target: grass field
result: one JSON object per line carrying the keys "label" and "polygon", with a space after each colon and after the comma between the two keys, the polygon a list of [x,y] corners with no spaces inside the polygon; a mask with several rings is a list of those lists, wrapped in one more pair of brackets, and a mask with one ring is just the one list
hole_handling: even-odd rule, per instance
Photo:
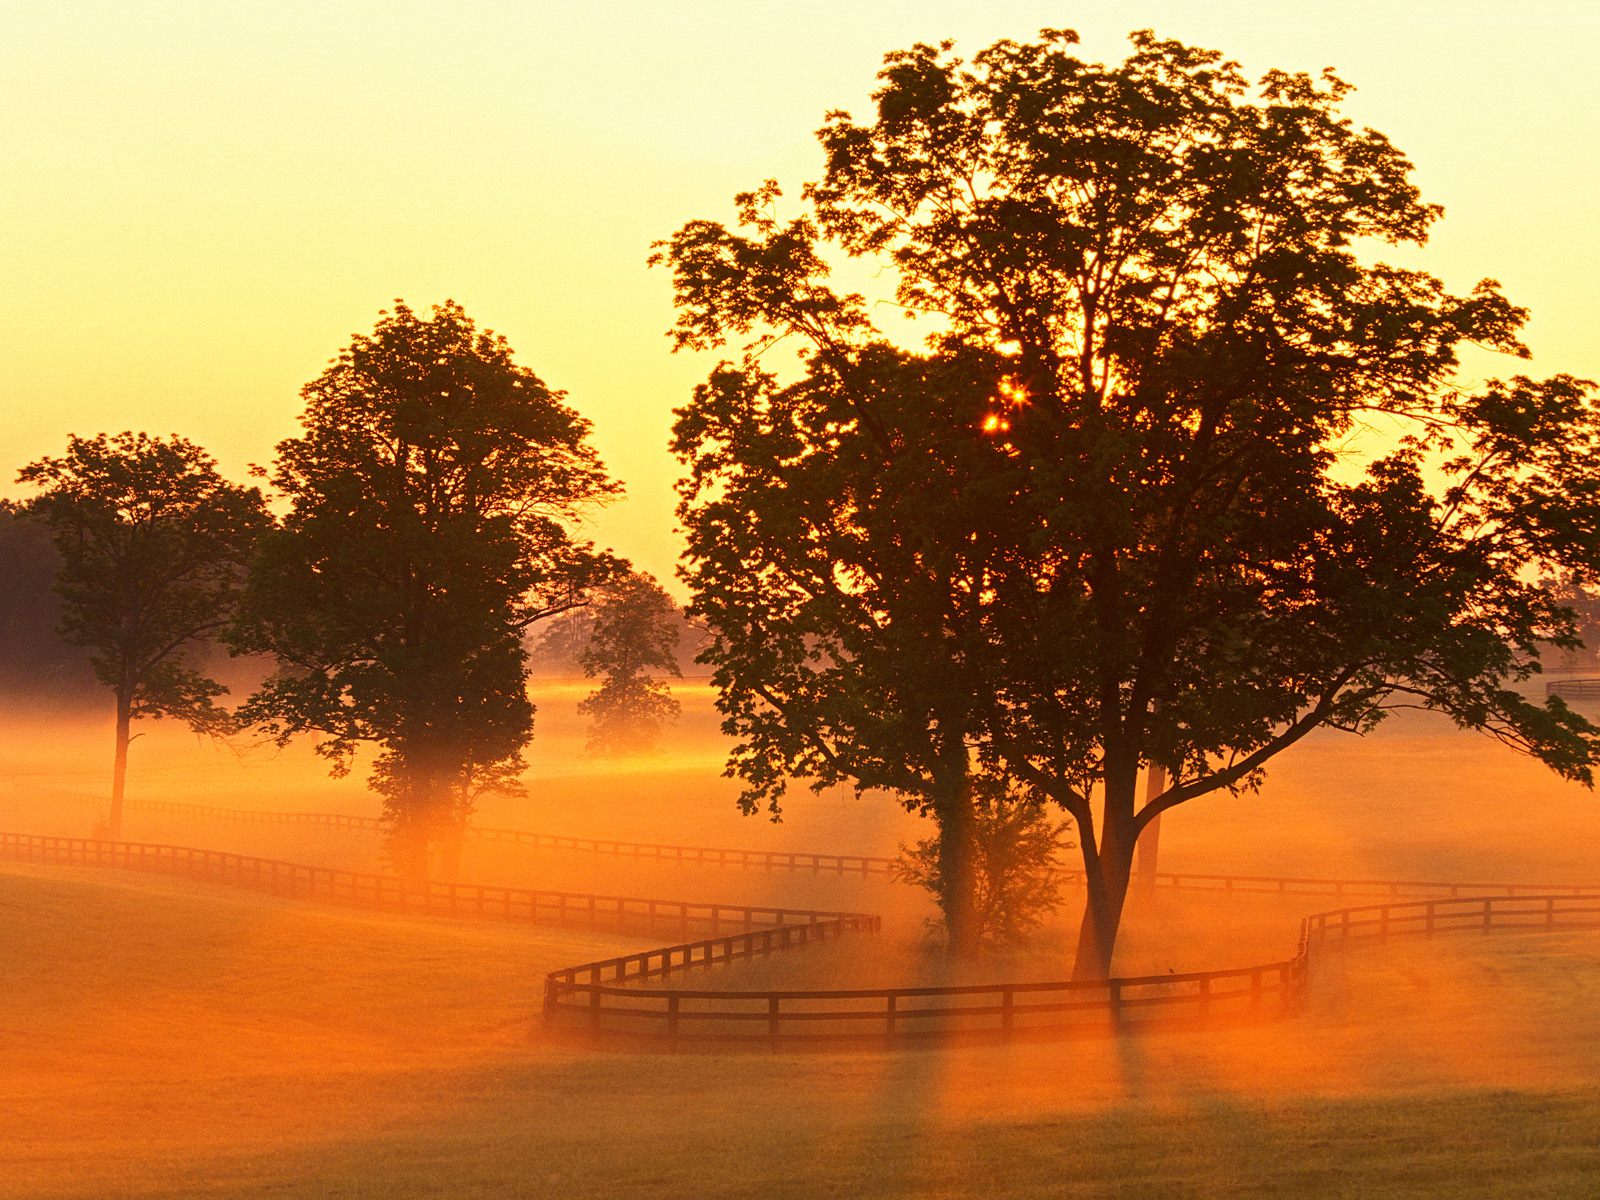
{"label": "grass field", "polygon": [[[1600,933],[1466,935],[1353,949],[1319,967],[1309,1008],[1295,1019],[1257,1027],[1110,1040],[815,1055],[610,1053],[545,1038],[536,1014],[545,970],[643,944],[594,933],[388,917],[334,910],[152,877],[0,865],[0,1197],[357,1197],[1600,1196]],[[1491,744],[1417,717],[1362,742],[1329,734],[1285,758],[1260,798],[1218,798],[1174,815],[1163,838],[1166,866],[1189,870],[1600,883],[1600,813],[1592,796]],[[922,827],[881,798],[797,795],[782,826],[735,815],[705,695],[688,693],[685,727],[659,757],[611,764],[582,759],[580,729],[555,699],[544,699],[528,800],[486,805],[482,823],[646,840],[886,854]],[[658,866],[602,857],[475,846],[465,870],[472,879],[716,901],[852,908],[887,913],[886,933],[741,966],[723,981],[804,986],[921,982],[947,974],[919,934],[927,901],[888,881]],[[135,745],[131,794],[235,807],[375,812],[358,779],[330,783],[304,746],[240,756],[160,727]],[[1326,900],[1258,901],[1168,893],[1135,903],[1117,965],[1126,973],[1239,965],[1288,955],[1299,916]],[[89,832],[104,772],[101,718],[14,713],[0,755],[0,828],[71,835]],[[378,859],[371,834],[160,817],[133,811],[127,836],[371,869]],[[1075,914],[1071,902],[1033,951],[985,965],[983,978],[1061,976]]]}
{"label": "grass field", "polygon": [[544,1040],[536,1019],[538,976],[548,967],[623,944],[591,934],[349,914],[177,882],[103,872],[7,867],[0,877],[0,1119],[7,1136],[0,1195],[38,1197],[190,1196],[1035,1196],[1412,1195],[1593,1196],[1600,1174],[1600,1016],[1590,1000],[1600,975],[1600,935],[1466,937],[1353,953],[1321,977],[1312,1010],[1291,1022],[1184,1037],[838,1055],[632,1055],[594,1052]]}

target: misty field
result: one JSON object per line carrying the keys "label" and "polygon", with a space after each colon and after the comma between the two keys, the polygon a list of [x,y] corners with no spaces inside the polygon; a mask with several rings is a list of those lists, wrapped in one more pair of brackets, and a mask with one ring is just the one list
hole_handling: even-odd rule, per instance
{"label": "misty field", "polygon": [[[1470,935],[1351,949],[1323,960],[1303,1014],[1258,1026],[1063,1042],[816,1054],[619,1053],[570,1044],[545,1033],[537,1011],[544,972],[651,943],[605,933],[368,915],[124,872],[8,865],[0,870],[0,994],[6,1196],[493,1196],[1426,1195],[1589,1196],[1600,1173],[1600,934]],[[1212,801],[1204,820],[1172,822],[1163,849],[1168,869],[1569,883],[1594,880],[1595,801],[1484,740],[1414,717],[1364,742],[1328,735],[1283,761],[1262,797]],[[720,750],[705,693],[686,688],[686,721],[660,757],[616,763],[582,758],[571,694],[547,689],[528,801],[486,808],[482,824],[647,840],[888,854],[921,829],[885,799],[798,795],[783,825],[739,817],[715,767]],[[926,982],[947,977],[921,929],[932,908],[912,890],[885,880],[637,863],[596,855],[474,844],[466,878],[704,900],[822,905],[885,913],[885,932],[717,972],[732,986],[838,986]],[[356,781],[327,781],[310,755],[222,748],[156,727],[135,761],[131,798],[370,814],[373,803]],[[1288,954],[1299,916],[1327,901],[1161,893],[1134,907],[1118,968],[1128,972],[1240,965]],[[22,715],[0,763],[0,826],[23,832],[85,834],[95,818],[101,726],[93,715]],[[128,837],[374,869],[379,847],[372,833],[163,816],[133,807]],[[1058,978],[1075,914],[1071,901],[1033,949],[986,965],[992,978]]]}

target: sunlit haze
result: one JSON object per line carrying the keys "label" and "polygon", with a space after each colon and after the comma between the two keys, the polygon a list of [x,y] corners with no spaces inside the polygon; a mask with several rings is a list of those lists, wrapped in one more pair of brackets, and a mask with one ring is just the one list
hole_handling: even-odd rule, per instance
{"label": "sunlit haze", "polygon": [[[1600,232],[1600,4],[1593,0],[1098,1],[794,0],[15,1],[0,6],[0,884],[0,1200],[393,1197],[733,1200],[1600,1195],[1600,541]],[[918,266],[950,338],[922,358],[864,339],[779,224],[740,244],[692,221],[732,222],[734,195],[776,179],[787,218],[825,165],[814,132],[836,110],[834,168],[811,210],[869,252],[831,265],[902,347],[927,335],[895,302],[889,251]],[[1122,65],[1133,30],[1223,52],[1248,74],[1334,70],[1357,90],[1290,88],[1256,109],[1170,45],[1104,74],[1064,67],[1047,40],[963,78],[906,70],[874,126],[869,100],[885,53],[952,39],[962,54],[1065,27],[1082,34],[1081,58]],[[586,512],[582,535],[655,576],[670,593],[565,537],[558,519],[609,491],[570,416],[470,333],[470,318],[583,415],[620,498]],[[1448,295],[1340,254],[1428,224],[1390,150],[1337,120],[1390,137],[1445,218],[1394,257],[1443,279]],[[671,346],[675,293],[693,333],[784,343],[743,375]],[[1499,358],[1517,321],[1484,278],[1525,309],[1531,363]],[[290,439],[270,506],[242,485]],[[675,410],[686,407],[687,468],[668,451]]]}
{"label": "sunlit haze", "polygon": [[245,4],[166,3],[9,6],[0,18],[0,256],[7,285],[0,299],[0,494],[16,494],[15,469],[80,434],[129,428],[184,435],[209,449],[235,478],[297,430],[298,389],[395,297],[421,307],[453,296],[594,423],[598,448],[629,497],[593,518],[592,533],[669,582],[679,550],[672,514],[669,417],[710,363],[669,354],[670,281],[644,265],[651,244],[693,217],[728,218],[731,194],[773,176],[795,193],[821,166],[810,132],[833,107],[863,113],[881,55],[919,40],[955,39],[966,52],[1055,25],[1079,29],[1087,56],[1117,60],[1133,27],[1223,50],[1250,70],[1335,68],[1358,87],[1348,111],[1388,135],[1414,160],[1424,196],[1447,210],[1422,261],[1457,289],[1491,275],[1534,314],[1527,333],[1539,371],[1600,375],[1589,316],[1600,274],[1600,238],[1590,210],[1600,183],[1600,76],[1592,67],[1600,10],[1582,0],[1264,5],[1252,3],[817,3],[761,3],[627,4]]}

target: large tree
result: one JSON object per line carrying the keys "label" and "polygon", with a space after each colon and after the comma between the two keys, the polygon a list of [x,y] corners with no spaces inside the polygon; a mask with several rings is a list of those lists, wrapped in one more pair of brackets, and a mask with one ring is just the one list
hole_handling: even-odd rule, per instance
{"label": "large tree", "polygon": [[259,491],[226,482],[204,450],[179,437],[159,438],[127,432],[90,439],[71,437],[64,456],[42,458],[21,470],[19,480],[41,488],[28,509],[48,525],[60,560],[56,587],[62,607],[60,632],[68,641],[88,648],[96,678],[113,691],[115,707],[114,753],[108,833],[120,838],[132,723],[142,717],[174,717],[201,731],[220,733],[232,727],[232,717],[215,702],[227,689],[197,667],[196,650],[213,643],[231,619],[254,543],[270,523]]}
{"label": "large tree", "polygon": [[[806,193],[807,211],[782,224],[756,210],[779,200],[774,187],[745,198],[745,233],[698,221],[672,239],[682,343],[703,346],[754,333],[736,377],[759,393],[698,458],[744,454],[738,438],[774,410],[753,358],[773,336],[807,340],[853,411],[826,428],[793,427],[792,459],[866,460],[861,445],[959,439],[962,424],[987,435],[989,455],[970,461],[971,514],[952,512],[939,454],[925,454],[929,520],[906,504],[893,541],[950,554],[952,544],[983,545],[970,613],[945,625],[966,647],[949,686],[969,689],[971,755],[1064,807],[1076,821],[1089,894],[1075,971],[1087,979],[1109,973],[1137,840],[1161,812],[1212,793],[1260,787],[1266,762],[1320,726],[1367,732],[1394,706],[1428,707],[1536,756],[1567,777],[1590,783],[1600,732],[1558,702],[1534,704],[1515,685],[1537,669],[1541,645],[1574,642],[1573,613],[1531,582],[1541,572],[1568,571],[1587,581],[1600,569],[1600,451],[1593,385],[1565,377],[1472,384],[1459,367],[1464,345],[1525,356],[1516,334],[1525,316],[1488,280],[1459,295],[1428,274],[1376,260],[1376,247],[1422,243],[1440,210],[1421,201],[1405,158],[1382,136],[1340,115],[1347,86],[1335,77],[1269,72],[1254,84],[1220,55],[1137,33],[1127,60],[1107,66],[1077,57],[1072,32],[1046,30],[1035,43],[998,42],[965,64],[944,44],[889,55],[868,123],[834,112],[820,131],[827,171]],[[858,364],[886,353],[863,300],[831,291],[823,277],[828,244],[893,279],[897,307],[931,319],[922,368],[990,358],[982,421],[929,388],[918,441],[893,432],[908,412],[899,394],[859,383]],[[766,663],[722,650],[737,724],[752,725]],[[949,651],[932,639],[905,652],[948,667]],[[1167,777],[1140,802],[1139,773],[1154,767]],[[712,395],[703,390],[684,416],[694,422]],[[751,504],[791,504],[781,488]]]}
{"label": "large tree", "polygon": [[266,541],[251,578],[237,637],[241,646],[275,653],[283,668],[244,709],[280,740],[310,732],[341,774],[359,742],[379,747],[370,783],[384,798],[396,864],[411,877],[423,877],[435,850],[446,873],[453,872],[474,798],[488,790],[514,790],[533,725],[522,633],[535,621],[581,602],[586,589],[609,575],[615,563],[573,533],[581,508],[616,494],[588,440],[589,424],[513,357],[506,340],[476,327],[459,306],[449,301],[423,317],[399,302],[304,389],[304,435],[281,443],[272,481],[291,504],[281,530]]}
{"label": "large tree", "polygon": [[704,222],[684,228],[668,248],[684,309],[678,340],[688,346],[713,345],[722,331],[699,323],[721,320],[695,302],[710,288],[727,286],[723,301],[763,307],[762,319],[804,333],[809,353],[799,379],[785,384],[754,361],[764,346],[755,345],[741,367],[720,367],[678,417],[674,447],[688,466],[680,512],[689,540],[684,576],[714,640],[700,658],[712,665],[725,731],[737,739],[729,768],[743,780],[746,812],[765,806],[776,815],[791,776],[819,788],[841,783],[888,792],[937,823],[937,893],[952,954],[970,956],[981,943],[972,748],[981,726],[971,655],[981,643],[984,569],[1011,501],[1004,492],[986,491],[981,472],[993,454],[981,428],[993,375],[991,355],[960,353],[923,360],[868,338],[853,342],[854,325],[815,293],[797,303],[791,282],[815,271],[802,241],[758,215],[762,195],[743,198],[757,238],[745,240]]}

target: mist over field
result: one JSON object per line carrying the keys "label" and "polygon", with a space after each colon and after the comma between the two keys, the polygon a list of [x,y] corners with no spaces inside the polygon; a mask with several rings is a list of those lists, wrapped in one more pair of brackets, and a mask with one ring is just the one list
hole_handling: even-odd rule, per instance
{"label": "mist over field", "polygon": [[[0,1196],[489,1194],[535,1179],[534,1194],[599,1185],[613,1194],[749,1194],[706,1163],[713,1146],[740,1156],[765,1194],[807,1196],[836,1186],[896,1195],[966,1194],[1047,1130],[1089,1180],[1121,1171],[1155,1189],[1193,1185],[1204,1194],[1301,1178],[1312,1195],[1333,1151],[1365,1128],[1380,1139],[1397,1103],[1412,1128],[1449,1129],[1450,1164],[1417,1142],[1413,1167],[1425,1177],[1491,1164],[1519,1139],[1590,1127],[1599,1108],[1600,1018],[1590,1001],[1600,958],[1593,933],[1459,935],[1338,951],[1318,967],[1305,1012],[1256,1026],[1040,1043],[778,1056],[587,1052],[545,1032],[538,1015],[539,979],[554,967],[650,943],[603,933],[357,913],[117,871],[8,865],[2,870],[0,1103],[9,1145]],[[1166,871],[1581,884],[1600,879],[1593,798],[1491,742],[1425,715],[1407,715],[1364,740],[1327,732],[1280,760],[1260,796],[1215,797],[1170,821],[1161,846]],[[737,814],[706,689],[682,684],[683,718],[657,754],[612,762],[582,756],[581,684],[542,684],[527,799],[486,802],[475,824],[647,842],[891,855],[925,830],[886,797],[796,793],[781,825]],[[462,875],[473,881],[714,901],[843,908],[884,914],[883,933],[703,973],[704,986],[787,988],[1064,978],[1078,910],[1076,892],[1031,947],[962,969],[947,967],[922,928],[934,908],[920,892],[889,880],[671,864],[472,842]],[[148,813],[142,800],[373,815],[377,803],[356,777],[332,781],[307,747],[224,746],[154,723],[135,746],[126,837],[376,871],[382,860],[374,833]],[[1332,903],[1325,897],[1227,897],[1166,890],[1134,901],[1117,967],[1125,975],[1246,965],[1291,954],[1300,915]],[[0,766],[0,826],[11,831],[85,837],[102,811],[108,725],[101,713],[10,707]],[[1557,1173],[1593,1161],[1571,1149],[1540,1167]],[[638,1114],[619,1129],[612,1109],[621,1096]]]}
{"label": "mist over field", "polygon": [[0,1200],[1195,1200],[1600,1197],[1600,355],[1597,350],[1600,5],[1147,0],[760,4],[234,4],[12,5],[0,12],[0,650]]}

